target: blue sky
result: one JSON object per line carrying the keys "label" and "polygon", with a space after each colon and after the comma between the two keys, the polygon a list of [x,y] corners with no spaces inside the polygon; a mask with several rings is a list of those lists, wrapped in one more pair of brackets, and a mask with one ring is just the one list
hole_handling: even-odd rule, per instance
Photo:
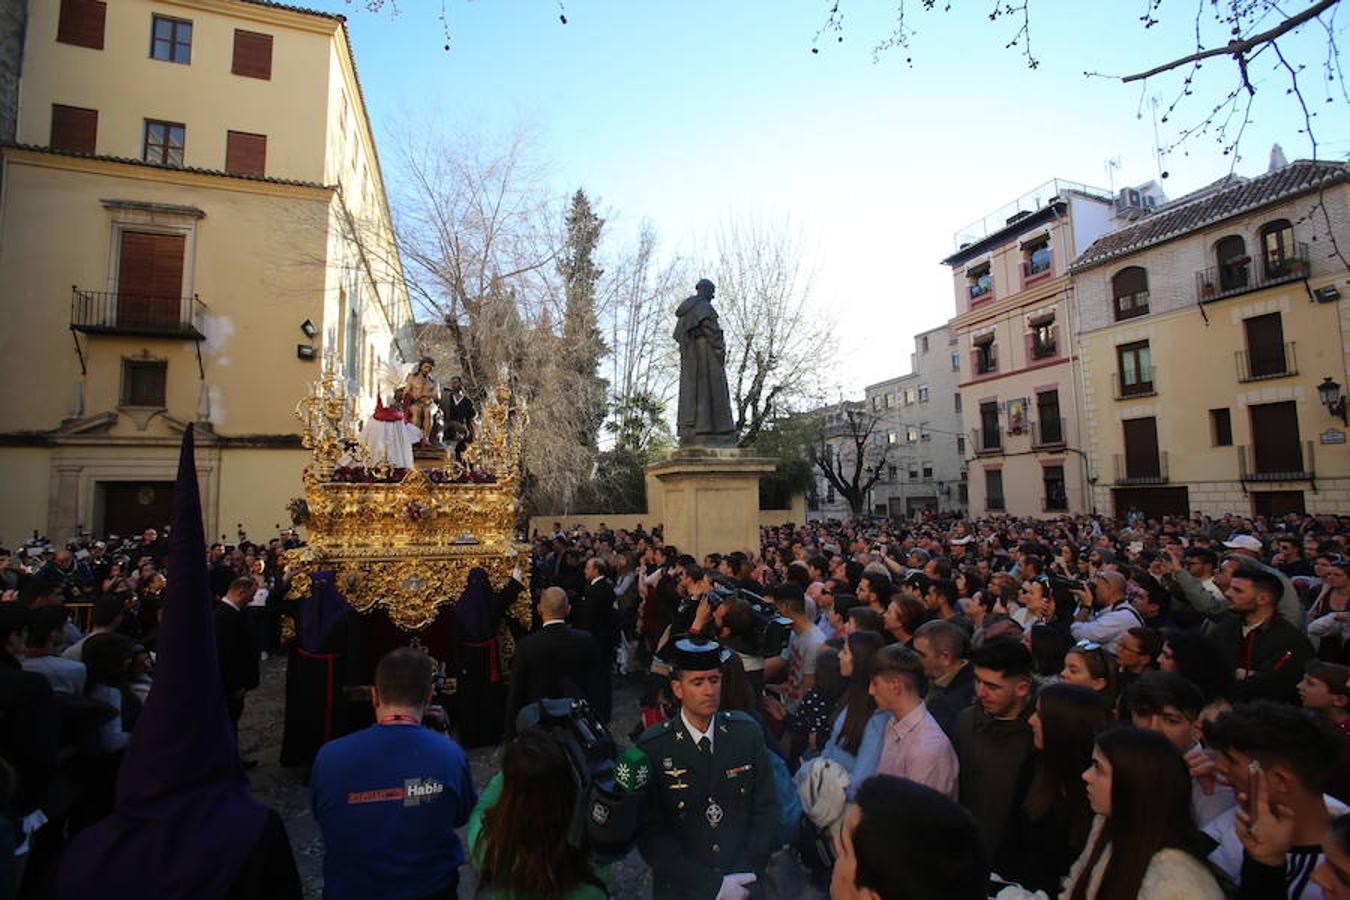
{"label": "blue sky", "polygon": [[[988,0],[954,0],[951,12],[925,12],[912,0],[913,46],[872,59],[874,43],[889,33],[895,6],[887,0],[844,0],[844,43],[829,38],[809,52],[831,4],[817,0],[565,0],[568,25],[560,24],[558,4],[520,0],[446,0],[452,50],[443,50],[438,0],[401,0],[399,14],[368,12],[358,4],[327,0],[314,5],[348,15],[364,89],[387,170],[396,164],[392,147],[409,121],[434,121],[449,131],[500,133],[527,128],[559,194],[583,186],[609,216],[611,239],[622,243],[644,218],[656,224],[668,252],[695,253],[730,216],[790,221],[816,263],[815,298],[837,321],[840,385],[848,392],[907,370],[913,334],[939,324],[952,315],[951,279],[940,260],[951,251],[953,232],[1054,176],[1109,187],[1106,160],[1119,157],[1115,188],[1156,178],[1154,123],[1146,97],[1171,101],[1179,80],[1161,80],[1148,90],[1082,74],[1089,69],[1112,73],[1141,70],[1192,50],[1195,2],[1164,1],[1159,25],[1145,32],[1136,0],[1032,0],[1032,41],[1041,66],[1030,71],[1018,51],[1003,49],[1017,26],[987,20]],[[1283,95],[1288,82],[1263,59],[1252,69],[1258,97],[1237,172],[1262,173],[1272,142],[1281,142],[1290,160],[1311,155],[1297,107]],[[1321,158],[1345,159],[1350,150],[1350,116],[1340,98],[1329,106],[1318,66],[1325,55],[1325,35],[1315,24],[1283,44],[1286,56],[1307,62]],[[1227,174],[1232,161],[1211,137],[1200,136],[1166,159],[1164,188],[1172,198]],[[1194,100],[1228,90],[1233,66],[1217,59],[1204,67]],[[1207,109],[1194,102],[1173,118],[1194,123]],[[1160,125],[1164,145],[1176,135],[1172,123]],[[1343,39],[1348,9],[1333,24]]]}

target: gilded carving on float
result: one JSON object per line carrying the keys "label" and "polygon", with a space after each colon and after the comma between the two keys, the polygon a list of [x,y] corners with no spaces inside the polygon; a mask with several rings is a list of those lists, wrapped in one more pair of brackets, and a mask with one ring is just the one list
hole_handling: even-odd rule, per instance
{"label": "gilded carving on float", "polygon": [[[508,376],[503,371],[484,402],[478,438],[464,450],[462,463],[446,457],[431,468],[391,469],[386,462],[373,462],[370,449],[361,441],[356,398],[349,395],[346,382],[331,361],[295,409],[302,426],[302,443],[315,457],[303,474],[304,497],[291,501],[292,518],[307,529],[307,545],[288,552],[288,562],[300,569],[291,582],[288,598],[296,599],[309,593],[309,573],[333,569],[346,601],[361,613],[382,607],[398,627],[411,633],[433,622],[441,608],[454,603],[466,585],[469,570],[478,565],[486,569],[494,586],[503,585],[518,566],[528,587],[528,545],[515,542],[524,429],[529,418],[523,404],[513,402]],[[530,621],[529,592],[525,590],[509,611],[527,629]],[[513,650],[508,632],[501,639],[506,656]]]}

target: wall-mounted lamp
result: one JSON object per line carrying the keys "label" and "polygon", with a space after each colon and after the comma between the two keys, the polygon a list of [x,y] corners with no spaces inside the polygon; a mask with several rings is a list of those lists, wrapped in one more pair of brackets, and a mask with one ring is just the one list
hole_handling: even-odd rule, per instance
{"label": "wall-mounted lamp", "polygon": [[310,319],[307,319],[300,325],[300,329],[306,337],[312,340],[318,335],[318,329]]}
{"label": "wall-mounted lamp", "polygon": [[296,354],[298,359],[309,361],[314,360],[317,356],[317,351],[314,345],[308,344],[298,344],[296,348]]}
{"label": "wall-mounted lamp", "polygon": [[1339,291],[1335,285],[1326,285],[1313,291],[1314,298],[1317,302],[1322,303],[1333,302],[1340,299],[1340,295]]}
{"label": "wall-mounted lamp", "polygon": [[1341,385],[1327,375],[1317,389],[1319,399],[1333,416],[1339,416],[1344,424],[1349,424],[1345,397],[1341,395]]}

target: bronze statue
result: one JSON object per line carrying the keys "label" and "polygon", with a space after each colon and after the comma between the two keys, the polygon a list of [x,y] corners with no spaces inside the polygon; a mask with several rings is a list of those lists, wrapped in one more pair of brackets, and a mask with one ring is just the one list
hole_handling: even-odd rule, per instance
{"label": "bronze statue", "polygon": [[716,286],[707,279],[701,279],[696,286],[696,294],[684,300],[676,310],[677,324],[674,335],[680,349],[681,369],[677,421],[677,431],[681,447],[727,448],[736,446],[738,436],[733,416],[725,370],[725,340],[712,304]]}

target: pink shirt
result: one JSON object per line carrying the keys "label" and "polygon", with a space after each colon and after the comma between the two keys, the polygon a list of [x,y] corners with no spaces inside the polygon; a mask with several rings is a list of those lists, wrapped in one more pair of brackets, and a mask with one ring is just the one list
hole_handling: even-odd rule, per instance
{"label": "pink shirt", "polygon": [[959,767],[958,760],[950,741],[924,704],[920,703],[915,709],[902,718],[892,718],[886,728],[882,754],[875,774],[889,774],[904,777],[929,787],[956,800]]}

